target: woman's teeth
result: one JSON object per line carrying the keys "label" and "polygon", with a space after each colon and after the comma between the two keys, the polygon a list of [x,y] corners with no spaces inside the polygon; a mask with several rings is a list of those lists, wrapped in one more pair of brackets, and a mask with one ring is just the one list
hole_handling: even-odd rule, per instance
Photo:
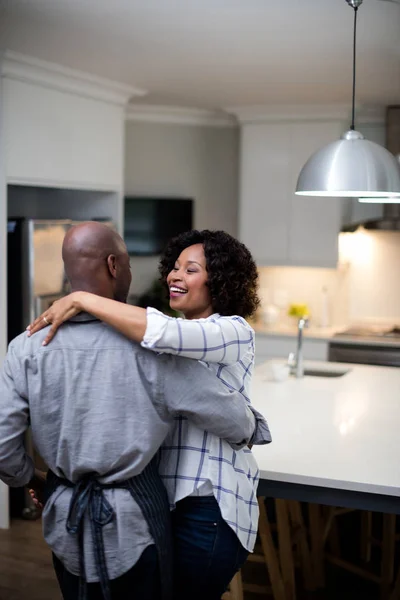
{"label": "woman's teeth", "polygon": [[187,293],[187,290],[173,286],[170,287],[170,292],[174,293],[178,293],[183,294]]}

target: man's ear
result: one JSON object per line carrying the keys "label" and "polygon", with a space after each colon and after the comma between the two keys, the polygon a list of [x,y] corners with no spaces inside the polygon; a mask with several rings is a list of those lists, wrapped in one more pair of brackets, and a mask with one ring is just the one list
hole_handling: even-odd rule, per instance
{"label": "man's ear", "polygon": [[107,264],[110,274],[114,279],[116,278],[117,270],[117,265],[116,256],[112,254],[107,257]]}

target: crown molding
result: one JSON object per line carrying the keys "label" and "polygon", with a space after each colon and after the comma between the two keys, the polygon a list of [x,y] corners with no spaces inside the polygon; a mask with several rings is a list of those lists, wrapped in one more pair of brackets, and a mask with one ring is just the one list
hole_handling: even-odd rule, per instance
{"label": "crown molding", "polygon": [[[227,113],[235,115],[240,124],[246,124],[267,122],[314,121],[350,121],[351,113],[351,105],[336,104],[334,105],[263,105],[239,107],[229,107],[225,109]],[[356,110],[356,122],[366,124],[383,124],[385,120],[385,107],[360,105]]]}
{"label": "crown molding", "polygon": [[126,121],[132,121],[184,125],[218,127],[236,127],[238,123],[235,117],[222,111],[211,111],[211,110],[159,105],[129,104],[126,111]]}
{"label": "crown molding", "polygon": [[144,90],[59,65],[7,50],[1,57],[1,75],[5,78],[31,83],[44,87],[74,94],[84,97],[124,106],[133,96],[143,96],[148,92]]}
{"label": "crown molding", "polygon": [[348,116],[351,108],[347,105],[256,105],[254,106],[232,107],[225,108],[226,112],[235,115],[241,124],[245,124],[265,122],[294,121],[333,120],[345,120]]}

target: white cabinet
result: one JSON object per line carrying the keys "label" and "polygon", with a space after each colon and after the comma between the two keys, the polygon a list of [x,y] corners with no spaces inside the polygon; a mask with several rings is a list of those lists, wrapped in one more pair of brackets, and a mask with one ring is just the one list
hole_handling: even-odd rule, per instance
{"label": "white cabinet", "polygon": [[[296,352],[296,347],[297,341],[295,336],[282,336],[270,334],[257,334],[255,340],[255,361],[256,365],[260,364],[270,359],[279,358],[287,359],[291,352]],[[303,338],[303,356],[305,360],[319,360],[324,361],[328,360],[328,342],[324,340],[309,338]]]}
{"label": "white cabinet", "polygon": [[334,123],[295,123],[290,125],[291,136],[289,153],[291,158],[290,165],[289,219],[288,254],[289,264],[304,266],[336,267],[338,256],[338,235],[341,225],[342,207],[340,198],[329,198],[296,196],[294,192],[300,171],[313,152],[338,138],[341,132],[340,124]]}
{"label": "white cabinet", "polygon": [[258,123],[243,124],[241,135],[239,234],[239,236],[251,250],[259,265],[283,265],[335,267],[338,259],[337,238],[341,225],[342,211],[341,199],[296,197],[294,192],[299,172],[306,161],[315,150],[339,137],[343,128],[339,121],[324,122]]}
{"label": "white cabinet", "polygon": [[5,123],[5,148],[7,181],[15,183],[61,187],[71,187],[79,189],[112,190],[122,190],[123,165],[124,121],[124,107],[52,89],[48,89],[31,83],[5,78],[3,88]]}
{"label": "white cabinet", "polygon": [[289,127],[279,124],[251,124],[242,126],[240,152],[240,188],[239,211],[239,237],[249,248],[260,265],[267,264],[283,264],[287,258],[288,248],[289,214],[289,200],[290,182],[288,178],[289,166]]}

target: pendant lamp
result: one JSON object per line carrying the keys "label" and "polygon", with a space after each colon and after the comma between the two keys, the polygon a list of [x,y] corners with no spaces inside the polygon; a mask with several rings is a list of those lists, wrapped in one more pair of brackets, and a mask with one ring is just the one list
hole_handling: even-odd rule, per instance
{"label": "pendant lamp", "polygon": [[361,133],[355,130],[355,92],[356,70],[356,37],[358,9],[363,0],[345,0],[354,10],[353,51],[352,117],[350,129],[343,134],[340,140],[335,141],[318,150],[311,156],[302,169],[297,181],[296,194],[306,196],[382,198],[400,195],[400,168],[394,156],[386,149],[378,144],[365,139]]}

